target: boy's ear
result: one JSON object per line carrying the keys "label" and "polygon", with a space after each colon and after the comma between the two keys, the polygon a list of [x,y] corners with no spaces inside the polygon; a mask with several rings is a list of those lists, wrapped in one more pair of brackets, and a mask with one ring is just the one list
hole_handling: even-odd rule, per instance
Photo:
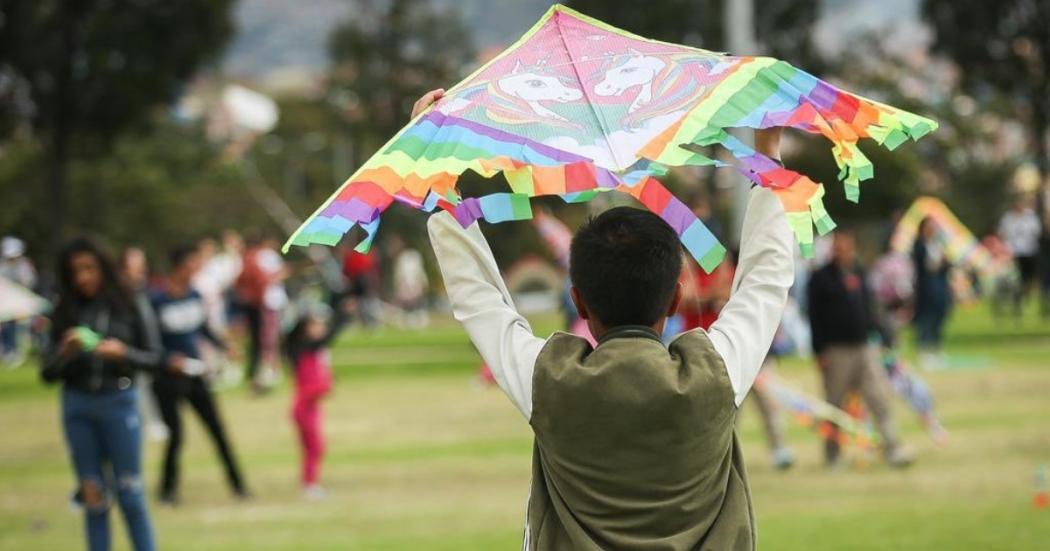
{"label": "boy's ear", "polygon": [[589,319],[589,313],[582,299],[578,290],[574,285],[570,289],[570,296],[580,318],[585,320]]}
{"label": "boy's ear", "polygon": [[667,317],[670,317],[676,314],[682,297],[682,282],[677,282],[674,293],[667,313]]}

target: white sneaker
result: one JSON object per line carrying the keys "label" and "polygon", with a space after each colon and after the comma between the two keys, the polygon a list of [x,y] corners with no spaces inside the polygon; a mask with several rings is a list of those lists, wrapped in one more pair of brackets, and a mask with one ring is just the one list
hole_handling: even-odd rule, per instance
{"label": "white sneaker", "polygon": [[313,484],[304,487],[303,493],[304,497],[307,501],[320,501],[326,499],[330,494],[326,488],[317,484]]}
{"label": "white sneaker", "polygon": [[153,442],[166,441],[169,437],[169,428],[162,422],[154,422],[146,424],[146,437],[148,441]]}
{"label": "white sneaker", "polygon": [[773,451],[773,461],[774,467],[778,470],[788,470],[795,464],[795,456],[793,452],[790,448],[782,447]]}
{"label": "white sneaker", "polygon": [[904,446],[898,446],[886,454],[886,460],[889,465],[894,468],[908,468],[915,460],[915,453],[910,449]]}
{"label": "white sneaker", "polygon": [[930,350],[925,351],[920,351],[918,355],[918,364],[923,370],[930,371],[936,371],[946,369],[946,356],[941,352]]}

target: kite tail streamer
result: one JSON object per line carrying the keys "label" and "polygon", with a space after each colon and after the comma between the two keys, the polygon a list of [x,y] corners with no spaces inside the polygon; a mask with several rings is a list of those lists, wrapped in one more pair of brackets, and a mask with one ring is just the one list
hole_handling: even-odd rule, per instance
{"label": "kite tail streamer", "polygon": [[292,244],[307,245],[314,243],[329,245],[335,245],[345,233],[349,232],[354,226],[359,225],[365,230],[366,238],[354,248],[360,252],[367,252],[378,230],[380,213],[394,201],[394,197],[371,181],[353,181],[346,185],[323,213],[314,217],[293,237]]}
{"label": "kite tail streamer", "polygon": [[785,210],[789,225],[795,235],[804,256],[812,257],[814,253],[814,225],[819,235],[825,235],[836,227],[823,204],[824,187],[803,175],[785,168],[775,161],[756,151],[734,136],[723,130],[709,128],[697,135],[692,143],[702,146],[717,144],[728,150],[738,162],[735,166],[739,172],[756,184],[769,189],[779,198]]}
{"label": "kite tail streamer", "polygon": [[778,90],[782,104],[793,107],[792,111],[778,111],[776,105],[769,105],[769,111],[760,125],[748,124],[753,127],[788,126],[823,135],[833,143],[832,153],[840,172],[838,178],[845,185],[846,198],[854,202],[859,200],[859,182],[873,178],[874,172],[873,164],[860,150],[857,144],[861,138],[870,138],[891,151],[909,139],[917,140],[936,128],[936,122],[835,88],[810,74],[783,61],[776,61],[758,72],[756,78],[766,81],[767,87]]}
{"label": "kite tail streamer", "polygon": [[658,214],[674,228],[685,248],[708,274],[725,258],[726,250],[712,233],[693,213],[685,204],[674,196],[656,178],[646,177],[633,186],[625,184],[620,186],[619,190],[631,195],[653,212]]}
{"label": "kite tail streamer", "polygon": [[[822,400],[810,396],[786,384],[776,375],[763,371],[758,376],[755,382],[756,387],[768,392],[779,404],[792,413],[801,425],[814,429],[824,439],[829,439],[836,435],[839,443],[844,445],[852,441],[863,449],[872,449],[875,444],[874,435],[870,426],[860,421],[846,412]],[[833,428],[838,426],[838,432]]]}

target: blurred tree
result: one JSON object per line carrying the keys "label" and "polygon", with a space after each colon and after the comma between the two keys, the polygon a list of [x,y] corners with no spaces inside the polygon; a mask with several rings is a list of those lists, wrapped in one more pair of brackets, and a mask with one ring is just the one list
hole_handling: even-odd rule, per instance
{"label": "blurred tree", "polygon": [[[994,231],[999,216],[1009,201],[1009,175],[1018,160],[998,145],[1001,118],[995,113],[1001,109],[997,95],[989,94],[978,110],[976,102],[956,89],[951,79],[943,77],[944,63],[931,63],[927,57],[897,56],[887,49],[884,40],[875,33],[854,37],[852,50],[842,57],[838,64],[850,70],[841,72],[844,87],[885,103],[937,120],[941,128],[917,143],[908,143],[891,152],[867,140],[860,141],[861,148],[875,166],[874,178],[861,184],[861,203],[855,204],[847,202],[836,176],[837,169],[828,152],[828,141],[818,138],[807,138],[784,159],[791,166],[825,183],[828,192],[826,202],[832,216],[843,223],[884,225],[892,220],[891,213],[903,211],[918,195],[934,195],[943,199],[970,229],[979,235]],[[889,231],[879,231],[883,237]]]}
{"label": "blurred tree", "polygon": [[985,101],[994,94],[1001,93],[1013,99],[1016,113],[1027,124],[1031,134],[1032,154],[1043,174],[1050,174],[1050,140],[1047,135],[1050,130],[1050,0],[924,0],[923,16],[936,32],[934,51],[945,54],[959,66],[962,85],[979,101]]}
{"label": "blurred tree", "polygon": [[[65,222],[69,230],[99,236],[114,247],[133,244],[144,247],[151,256],[163,258],[163,253],[174,244],[186,243],[231,228],[275,228],[264,212],[248,197],[236,166],[224,163],[200,126],[175,124],[158,117],[148,129],[136,128],[123,133],[110,144],[110,154],[96,158],[76,157],[69,166],[70,199]],[[50,201],[48,188],[30,185],[38,172],[45,153],[37,141],[22,137],[9,142],[0,169],[0,210],[1,232],[14,227],[30,245],[29,252],[44,268],[51,268],[52,259],[34,245],[46,242],[53,228],[52,219],[40,209]]]}
{"label": "blurred tree", "polygon": [[[339,114],[351,143],[352,156],[358,163],[366,159],[405,125],[413,103],[426,91],[439,87],[450,87],[463,77],[463,69],[474,62],[474,49],[468,30],[456,10],[440,11],[431,0],[392,0],[385,2],[358,0],[353,15],[333,31],[328,43],[332,65],[330,77],[329,100]],[[385,233],[397,233],[405,237],[415,248],[425,247],[425,218],[396,206],[384,214],[380,241]]]}
{"label": "blurred tree", "polygon": [[[610,2],[603,0],[571,0],[566,3],[581,12],[644,37],[719,51],[726,50],[727,38],[725,34],[723,11],[728,0],[652,0],[645,2]],[[755,4],[755,33],[762,48],[761,52],[730,52],[736,55],[770,55],[787,61],[810,72],[822,72],[824,63],[811,40],[812,26],[819,17],[819,0],[764,0]]]}
{"label": "blurred tree", "polygon": [[[43,147],[39,161],[46,166],[52,252],[58,246],[66,216],[67,177],[73,157],[98,157],[123,132],[149,121],[152,108],[175,99],[181,86],[202,64],[214,58],[233,32],[230,9],[234,0],[131,1],[127,0],[6,0],[0,4],[0,96],[4,96],[3,82],[18,83],[31,105],[24,110]],[[12,128],[11,118],[18,113],[6,108],[0,115],[8,120],[0,128]]]}
{"label": "blurred tree", "polygon": [[352,168],[344,157],[347,144],[340,141],[342,129],[333,113],[332,107],[322,98],[306,97],[287,97],[276,100],[281,114],[277,127],[255,142],[248,155],[250,160],[254,161],[267,184],[286,201],[291,209],[301,215],[309,214],[331,194],[334,186],[350,175]]}
{"label": "blurred tree", "polygon": [[430,0],[393,0],[386,2],[359,0],[354,15],[335,29],[329,38],[329,51],[332,63],[329,97],[331,102],[340,110],[354,143],[355,157],[359,159],[367,158],[403,126],[414,102],[425,92],[436,87],[450,87],[463,76],[462,70],[475,60],[469,31],[456,11],[439,11]]}

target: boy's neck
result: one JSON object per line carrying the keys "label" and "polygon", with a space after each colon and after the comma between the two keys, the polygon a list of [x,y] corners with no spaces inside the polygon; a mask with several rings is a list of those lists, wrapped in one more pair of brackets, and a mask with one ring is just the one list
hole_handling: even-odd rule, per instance
{"label": "boy's neck", "polygon": [[638,331],[648,331],[653,333],[658,337],[662,334],[666,323],[666,319],[662,319],[654,325],[634,325],[630,324],[613,326],[609,327],[593,319],[587,320],[588,328],[596,341],[601,342],[613,335],[625,331],[635,330]]}
{"label": "boy's neck", "polygon": [[660,333],[650,326],[636,325],[622,325],[610,329],[599,338],[596,339],[600,344],[612,339],[621,338],[638,338],[651,339],[661,343]]}

